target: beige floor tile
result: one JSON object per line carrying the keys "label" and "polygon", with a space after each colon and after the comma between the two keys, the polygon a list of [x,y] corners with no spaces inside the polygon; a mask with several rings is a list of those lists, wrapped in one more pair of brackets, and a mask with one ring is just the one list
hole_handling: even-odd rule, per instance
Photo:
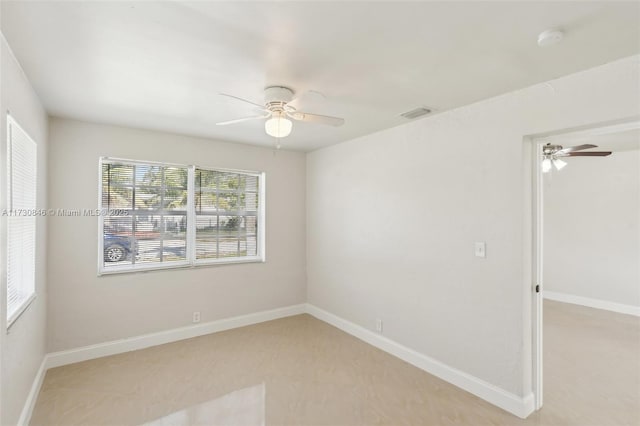
{"label": "beige floor tile", "polygon": [[553,302],[545,302],[545,407],[524,421],[308,315],[302,315],[48,370],[32,418],[31,425],[182,425],[379,425],[640,425],[640,322],[638,318]]}

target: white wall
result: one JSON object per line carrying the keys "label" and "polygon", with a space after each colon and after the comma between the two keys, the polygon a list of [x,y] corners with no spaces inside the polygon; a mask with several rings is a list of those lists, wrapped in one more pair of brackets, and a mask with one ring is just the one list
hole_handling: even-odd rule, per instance
{"label": "white wall", "polygon": [[305,156],[301,153],[267,149],[169,134],[52,118],[50,123],[49,188],[49,208],[80,209],[97,207],[98,157],[103,156],[191,164],[266,172],[266,263],[240,264],[101,276],[97,276],[98,225],[96,217],[50,217],[48,274],[50,294],[48,309],[48,351],[57,351],[190,325],[193,311],[200,311],[202,322],[305,302],[306,296],[305,275]]}
{"label": "white wall", "polygon": [[610,157],[599,158],[585,157],[567,159],[568,165],[560,172],[545,175],[544,196],[544,290],[633,306],[640,306],[640,151],[633,150],[613,153]]}
{"label": "white wall", "polygon": [[[0,257],[0,344],[1,351],[0,366],[0,425],[16,425],[27,396],[45,353],[45,323],[47,299],[46,276],[46,252],[47,220],[43,217],[37,218],[36,229],[36,263],[35,284],[37,297],[27,309],[12,325],[8,332],[6,326],[6,255],[4,251],[7,240],[5,216],[0,216],[0,245],[3,253]],[[47,116],[39,100],[11,51],[3,36],[0,36],[0,177],[1,196],[0,201],[0,211],[7,208],[6,187],[6,164],[7,142],[6,114],[8,110],[21,126],[36,142],[38,151],[37,208],[46,208],[47,202],[46,186],[47,164]]]}
{"label": "white wall", "polygon": [[[531,393],[531,284],[528,277],[530,254],[525,248],[531,237],[525,223],[531,212],[525,163],[529,149],[523,141],[523,136],[640,115],[639,76],[640,57],[636,56],[464,107],[313,152],[307,157],[307,234],[308,302],[364,327],[374,330],[376,317],[384,321],[384,336],[521,397]],[[487,259],[474,258],[474,240],[487,242]]]}

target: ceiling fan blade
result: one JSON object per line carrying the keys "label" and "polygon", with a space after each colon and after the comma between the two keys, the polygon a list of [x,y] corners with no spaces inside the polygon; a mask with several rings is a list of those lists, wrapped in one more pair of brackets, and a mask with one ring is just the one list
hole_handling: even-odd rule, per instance
{"label": "ceiling fan blade", "polygon": [[588,144],[582,144],[584,145],[580,145],[566,148],[560,150],[555,153],[557,154],[564,155],[564,154],[573,152],[597,147],[596,145]]}
{"label": "ceiling fan blade", "polygon": [[342,118],[320,115],[301,112],[295,111],[296,112],[287,113],[287,115],[295,120],[300,121],[321,124],[329,125],[338,127],[343,125],[345,120]]}
{"label": "ceiling fan blade", "polygon": [[294,110],[298,108],[299,107],[298,103],[300,102],[301,97],[295,96],[291,101],[287,102],[286,106],[290,109],[288,110]]}
{"label": "ceiling fan blade", "polygon": [[593,151],[591,152],[577,152],[569,153],[561,156],[569,157],[582,156],[607,156],[613,153],[610,151]]}
{"label": "ceiling fan blade", "polygon": [[244,102],[260,108],[260,109],[264,109],[265,107],[265,105],[261,105],[251,101],[232,95],[227,94],[223,93],[219,93],[219,95],[227,97]]}
{"label": "ceiling fan blade", "polygon": [[227,121],[221,122],[216,123],[216,125],[220,126],[233,124],[242,122],[247,121],[259,119],[264,119],[270,116],[268,115],[263,115],[259,116],[254,116],[241,118]]}
{"label": "ceiling fan blade", "polygon": [[300,108],[300,103],[304,104],[318,102],[326,100],[326,96],[317,91],[313,90],[308,90],[295,95],[287,104],[287,105],[296,109]]}

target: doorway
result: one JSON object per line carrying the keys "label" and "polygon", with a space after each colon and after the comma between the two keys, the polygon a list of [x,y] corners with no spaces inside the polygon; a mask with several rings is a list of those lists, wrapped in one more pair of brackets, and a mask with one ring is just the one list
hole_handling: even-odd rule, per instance
{"label": "doorway", "polygon": [[[640,315],[640,302],[625,303],[624,289],[615,296],[598,294],[603,288],[586,282],[591,278],[587,270],[585,277],[572,283],[575,287],[559,290],[556,284],[548,289],[544,278],[554,275],[553,283],[562,275],[562,268],[575,270],[582,260],[585,266],[594,263],[588,259],[580,259],[580,252],[571,248],[567,242],[571,240],[571,234],[562,241],[552,241],[556,234],[548,234],[552,230],[557,228],[562,221],[579,223],[584,220],[582,224],[585,233],[603,232],[602,228],[591,227],[588,221],[570,209],[562,210],[556,190],[552,200],[547,199],[551,194],[549,185],[555,177],[557,186],[563,187],[568,199],[577,195],[577,191],[572,195],[568,188],[585,188],[576,186],[581,182],[569,182],[569,169],[573,174],[578,168],[589,169],[590,177],[583,182],[586,186],[589,182],[605,185],[597,179],[600,170],[600,180],[607,176],[604,163],[598,163],[596,156],[585,156],[589,164],[582,159],[557,157],[561,162],[550,161],[543,165],[543,147],[549,143],[566,147],[588,144],[597,145],[597,148],[586,148],[577,152],[612,151],[611,158],[635,156],[640,159],[640,120],[622,122],[536,136],[531,139],[533,156],[532,167],[533,206],[532,210],[533,250],[531,274],[533,278],[532,319],[532,384],[536,410],[542,409],[544,398],[544,299],[551,300],[548,307],[555,306],[553,318],[557,318],[558,306],[584,306],[612,311],[633,317]],[[554,207],[556,213],[563,212],[568,216],[546,224],[545,214],[551,214],[550,205]],[[616,274],[622,269],[611,264],[603,264],[601,270],[615,269]],[[588,288],[576,289],[575,284],[581,285]],[[563,253],[569,254],[569,258],[561,258]],[[543,168],[550,168],[547,173],[543,173]],[[545,200],[550,204],[545,209]],[[565,175],[561,175],[566,165]],[[575,308],[579,313],[581,308]]]}

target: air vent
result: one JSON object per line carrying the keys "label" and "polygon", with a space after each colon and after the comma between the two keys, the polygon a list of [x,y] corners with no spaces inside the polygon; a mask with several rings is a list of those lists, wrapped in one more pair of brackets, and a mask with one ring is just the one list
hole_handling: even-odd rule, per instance
{"label": "air vent", "polygon": [[429,109],[424,107],[420,107],[413,110],[400,114],[403,117],[407,119],[414,119],[432,112],[431,109]]}

